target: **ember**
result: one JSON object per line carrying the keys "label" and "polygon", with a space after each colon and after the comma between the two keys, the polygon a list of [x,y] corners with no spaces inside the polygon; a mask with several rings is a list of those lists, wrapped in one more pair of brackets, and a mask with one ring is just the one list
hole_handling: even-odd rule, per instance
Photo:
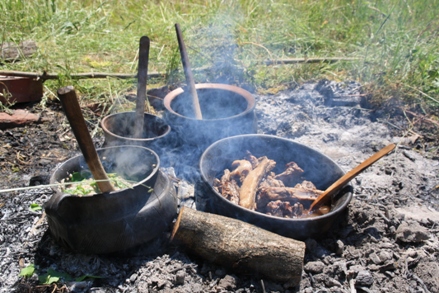
{"label": "ember", "polygon": [[232,202],[248,209],[253,210],[270,215],[280,217],[291,218],[314,217],[328,213],[330,210],[330,206],[322,206],[314,212],[309,214],[304,212],[309,208],[311,204],[323,191],[317,189],[311,181],[304,180],[301,176],[304,171],[300,168],[296,162],[290,162],[286,164],[286,170],[279,174],[270,171],[276,166],[276,162],[270,159],[265,156],[257,158],[248,151],[246,157],[241,160],[236,160],[232,162],[231,167],[236,168],[233,170],[225,169],[221,179],[215,179],[213,185],[216,191],[224,197]]}

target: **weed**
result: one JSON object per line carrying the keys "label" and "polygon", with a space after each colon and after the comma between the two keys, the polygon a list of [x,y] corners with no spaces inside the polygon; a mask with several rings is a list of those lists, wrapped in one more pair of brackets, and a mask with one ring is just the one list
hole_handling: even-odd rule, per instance
{"label": "weed", "polygon": [[[354,79],[364,84],[374,84],[370,87],[377,99],[385,99],[396,94],[429,107],[438,108],[437,97],[439,93],[439,19],[436,15],[439,10],[439,2],[418,0],[360,1],[339,0],[329,1],[291,1],[287,0],[265,1],[248,0],[230,1],[156,1],[142,2],[131,0],[68,1],[40,0],[5,0],[0,2],[1,42],[17,42],[27,39],[34,39],[40,48],[36,56],[13,63],[4,64],[3,69],[25,71],[59,73],[59,81],[46,82],[46,87],[55,93],[58,87],[73,84],[82,95],[82,99],[102,103],[114,103],[114,95],[132,87],[136,81],[112,79],[74,80],[72,73],[96,72],[135,73],[137,64],[138,39],[145,34],[151,39],[149,72],[156,71],[166,73],[165,77],[156,83],[177,83],[184,81],[179,58],[174,26],[178,21],[183,31],[191,63],[194,68],[208,67],[212,70],[194,74],[197,82],[212,81],[235,83],[249,83],[261,90],[277,90],[302,81],[324,77],[337,80]],[[288,59],[297,57],[357,57],[357,61],[331,63],[265,66],[263,61]],[[112,94],[107,93],[110,85]]]}

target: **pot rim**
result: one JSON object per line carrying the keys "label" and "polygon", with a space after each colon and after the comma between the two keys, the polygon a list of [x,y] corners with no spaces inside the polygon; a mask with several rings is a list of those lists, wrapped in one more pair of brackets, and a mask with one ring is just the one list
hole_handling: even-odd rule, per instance
{"label": "pot rim", "polygon": [[101,126],[103,130],[103,131],[112,136],[119,139],[124,140],[136,142],[147,142],[156,140],[164,137],[170,133],[171,129],[170,125],[165,122],[162,118],[156,115],[151,114],[147,113],[144,113],[144,116],[155,117],[163,121],[163,123],[167,128],[165,132],[161,135],[150,138],[136,138],[128,137],[117,135],[110,131],[106,126],[106,122],[107,120],[119,115],[132,114],[134,115],[136,113],[133,111],[128,111],[124,112],[115,113],[105,116],[101,121]]}
{"label": "pot rim", "polygon": [[[195,85],[195,89],[215,89],[224,90],[228,91],[233,92],[243,97],[247,102],[247,107],[244,111],[232,116],[222,118],[210,119],[201,119],[204,120],[215,121],[219,121],[228,119],[244,115],[252,111],[255,107],[256,102],[254,97],[251,93],[244,89],[233,85],[224,84],[216,83],[200,83]],[[184,88],[180,87],[166,94],[163,102],[166,109],[171,113],[175,115],[186,119],[193,120],[200,120],[195,118],[184,116],[174,111],[171,106],[171,102],[180,94],[184,93]]]}
{"label": "pot rim", "polygon": [[[120,189],[108,192],[104,194],[109,194],[114,195],[124,190],[133,188],[143,184],[148,181],[152,179],[159,170],[160,166],[160,160],[158,155],[151,149],[146,147],[135,145],[119,145],[117,146],[113,146],[101,148],[96,149],[97,152],[104,151],[109,149],[122,148],[120,149],[127,148],[141,148],[149,151],[155,158],[155,165],[149,175],[140,181],[137,182],[130,187]],[[55,179],[55,175],[61,167],[65,165],[71,161],[77,160],[81,157],[84,157],[83,154],[78,154],[62,162],[56,166],[51,175],[50,180],[50,184],[56,184],[60,182]],[[55,192],[60,192],[60,193],[76,197],[83,197],[76,194],[64,193],[60,187],[61,186],[56,186],[53,188]],[[91,196],[97,196],[105,193],[99,193],[98,194],[94,194]]]}
{"label": "pot rim", "polygon": [[[326,214],[320,216],[308,218],[286,218],[269,215],[248,209],[242,207],[226,199],[214,189],[212,185],[209,181],[201,165],[204,160],[206,160],[207,153],[213,148],[225,141],[240,137],[247,137],[251,138],[258,137],[262,137],[274,139],[278,139],[301,146],[302,147],[310,149],[318,153],[336,165],[343,173],[345,173],[339,165],[329,157],[313,148],[286,138],[279,137],[274,135],[260,134],[244,134],[240,135],[234,136],[224,138],[215,142],[208,147],[203,153],[200,159],[199,167],[201,176],[204,182],[206,182],[217,197],[219,197],[222,201],[234,206],[241,211],[251,213],[252,215],[273,220],[287,223],[298,222],[306,222],[318,220],[323,220],[334,217],[339,213],[345,209],[352,199],[354,193],[348,192],[347,198],[337,207]],[[352,186],[349,182],[346,186]]]}

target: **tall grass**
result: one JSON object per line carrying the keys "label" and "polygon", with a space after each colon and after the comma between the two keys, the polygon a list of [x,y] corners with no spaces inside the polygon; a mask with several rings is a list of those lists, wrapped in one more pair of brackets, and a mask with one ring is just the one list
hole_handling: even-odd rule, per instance
{"label": "tall grass", "polygon": [[[260,90],[285,88],[294,83],[311,79],[326,78],[338,80],[353,79],[360,81],[382,99],[397,95],[438,109],[439,79],[439,19],[437,15],[439,0],[385,0],[367,1],[341,0],[326,1],[312,0],[299,1],[283,0],[224,0],[220,1],[196,0],[181,1],[89,0],[77,1],[55,0],[0,0],[1,42],[18,42],[28,39],[34,39],[39,47],[38,55],[15,63],[4,63],[1,69],[43,72],[58,72],[62,78],[57,82],[45,82],[52,89],[71,82],[79,87],[85,98],[107,97],[109,91],[118,93],[133,85],[136,80],[92,80],[74,81],[69,78],[69,74],[95,71],[121,73],[136,73],[138,41],[142,35],[148,35],[151,40],[149,70],[169,73],[165,79],[153,81],[160,85],[168,81],[183,80],[181,73],[175,74],[175,70],[180,68],[174,24],[179,23],[182,29],[193,67],[209,67],[213,69],[195,75],[198,81],[210,80],[237,83],[250,83]],[[357,61],[315,64],[283,65],[262,65],[263,61],[299,57],[357,57]]]}

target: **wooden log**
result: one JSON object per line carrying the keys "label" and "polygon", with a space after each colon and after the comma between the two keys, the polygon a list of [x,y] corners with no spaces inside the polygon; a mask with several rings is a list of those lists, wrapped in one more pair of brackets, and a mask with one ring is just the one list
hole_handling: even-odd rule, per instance
{"label": "wooden log", "polygon": [[32,55],[36,53],[38,48],[35,42],[31,40],[26,40],[28,41],[24,41],[18,45],[11,43],[7,42],[0,45],[0,58],[4,61],[12,62],[15,61],[22,59],[23,57],[28,58],[32,56]]}
{"label": "wooden log", "polygon": [[190,252],[210,262],[230,268],[239,273],[252,275],[278,282],[285,282],[292,286],[298,285],[301,279],[305,249],[305,243],[276,234],[239,220],[182,207],[172,232],[171,240],[181,244]]}

